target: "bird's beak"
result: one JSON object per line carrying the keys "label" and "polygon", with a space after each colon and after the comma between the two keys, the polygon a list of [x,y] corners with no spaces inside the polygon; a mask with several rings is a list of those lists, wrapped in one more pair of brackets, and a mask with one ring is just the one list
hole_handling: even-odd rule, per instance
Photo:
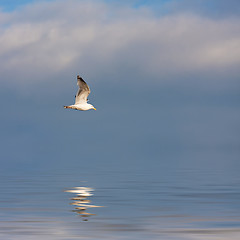
{"label": "bird's beak", "polygon": [[96,110],[96,108],[94,108],[92,109]]}

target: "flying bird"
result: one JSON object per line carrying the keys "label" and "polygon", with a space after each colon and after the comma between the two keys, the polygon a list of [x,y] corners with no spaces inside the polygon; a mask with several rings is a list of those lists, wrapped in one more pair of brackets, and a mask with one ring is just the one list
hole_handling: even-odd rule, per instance
{"label": "flying bird", "polygon": [[89,100],[87,98],[90,93],[90,89],[86,82],[78,75],[77,78],[77,84],[79,87],[77,94],[75,97],[75,104],[73,105],[68,106],[64,106],[64,108],[68,108],[72,109],[85,111],[88,110],[92,109],[96,110],[96,108],[92,105],[86,102]]}

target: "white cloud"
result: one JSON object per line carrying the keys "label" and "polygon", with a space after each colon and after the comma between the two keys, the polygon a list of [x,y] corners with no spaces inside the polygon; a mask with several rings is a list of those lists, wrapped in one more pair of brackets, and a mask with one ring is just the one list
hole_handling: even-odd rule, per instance
{"label": "white cloud", "polygon": [[214,83],[218,81],[229,81],[236,78],[240,71],[238,67],[240,63],[240,50],[238,46],[240,41],[239,18],[212,19],[201,16],[181,13],[168,15],[163,17],[157,17],[147,8],[134,9],[123,5],[119,6],[107,4],[99,1],[58,1],[33,4],[10,13],[1,13],[0,18],[4,20],[0,30],[0,72],[3,80],[18,78],[10,81],[16,85],[17,80],[20,85],[40,79],[45,80],[63,73],[69,75],[83,73],[93,78],[109,80],[113,78],[117,80],[128,75],[130,79],[139,78],[157,81],[157,82],[172,81],[191,77],[193,82],[199,74],[208,80],[212,79]]}

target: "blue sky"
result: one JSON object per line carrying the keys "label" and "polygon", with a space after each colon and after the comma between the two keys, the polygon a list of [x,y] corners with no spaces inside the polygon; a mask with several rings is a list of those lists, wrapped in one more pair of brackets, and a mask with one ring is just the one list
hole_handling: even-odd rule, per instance
{"label": "blue sky", "polygon": [[[108,0],[100,0],[96,2],[104,2],[107,4],[118,4],[129,5],[136,8],[147,6],[151,8],[159,13],[168,13],[174,11],[190,11],[194,12],[203,13],[214,16],[222,16],[226,15],[228,16],[232,15],[239,16],[240,10],[240,5],[238,0],[232,0],[228,1],[224,0],[197,0],[193,1],[189,0],[132,0],[128,1]],[[10,1],[6,0],[1,0],[0,3],[1,8],[5,11],[11,11],[15,10],[20,7],[24,7],[26,5],[35,3],[40,2],[44,2],[39,0],[14,0]],[[50,2],[55,0],[44,0],[45,2]]]}
{"label": "blue sky", "polygon": [[5,11],[11,11],[22,5],[25,5],[30,3],[34,1],[30,0],[16,1],[13,1],[1,0],[0,3],[1,8]]}
{"label": "blue sky", "polygon": [[1,0],[0,3],[1,8],[5,11],[12,11],[19,7],[29,4],[36,2],[39,2],[39,0],[14,0],[10,1],[6,0]]}
{"label": "blue sky", "polygon": [[[161,165],[161,156],[184,153],[189,147],[193,152],[202,149],[226,149],[232,153],[234,158],[238,156],[239,140],[239,75],[240,53],[239,49],[240,35],[239,29],[240,21],[238,13],[239,5],[238,1],[213,1],[211,6],[205,1],[167,1],[133,1],[129,2],[107,1],[56,1],[22,1],[19,9],[19,1],[0,1],[3,10],[0,15],[0,39],[1,107],[2,111],[1,126],[1,140],[3,148],[1,155],[4,167],[31,168],[38,164],[44,166],[48,164],[66,164],[66,158],[71,158],[72,164],[77,162],[79,151],[90,161],[100,165],[98,158],[105,159],[102,164],[117,164],[122,161],[127,161],[133,167],[138,158],[139,167],[145,167],[144,160],[152,153],[152,160]],[[76,74],[81,75],[90,85],[92,92],[88,99],[98,110],[86,112],[67,111],[61,107],[73,103],[76,90]],[[84,135],[84,140],[79,141],[79,135]]]}

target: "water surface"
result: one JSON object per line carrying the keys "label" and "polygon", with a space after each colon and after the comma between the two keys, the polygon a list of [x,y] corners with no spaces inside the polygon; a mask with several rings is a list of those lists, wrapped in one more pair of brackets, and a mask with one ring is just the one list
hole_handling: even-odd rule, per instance
{"label": "water surface", "polygon": [[[206,159],[198,162],[186,158],[181,160],[182,165],[176,169],[179,159],[171,159],[160,167],[154,167],[154,161],[148,161],[152,163],[144,168],[133,166],[112,167],[108,169],[102,166],[96,168],[84,165],[80,171],[80,166],[75,168],[67,167],[63,168],[55,167],[53,169],[23,172],[19,175],[2,172],[0,181],[1,185],[1,196],[0,233],[1,239],[113,239],[239,239],[240,233],[240,179],[238,171],[232,167],[237,163],[232,159],[226,161],[227,166],[220,164],[211,166],[209,158],[206,165]],[[85,211],[88,215],[75,211],[77,206],[73,204],[73,198],[78,197],[85,192],[75,192],[71,190],[87,188],[85,199],[90,201],[84,205],[99,206],[87,208]],[[232,171],[230,177],[228,171]]]}

